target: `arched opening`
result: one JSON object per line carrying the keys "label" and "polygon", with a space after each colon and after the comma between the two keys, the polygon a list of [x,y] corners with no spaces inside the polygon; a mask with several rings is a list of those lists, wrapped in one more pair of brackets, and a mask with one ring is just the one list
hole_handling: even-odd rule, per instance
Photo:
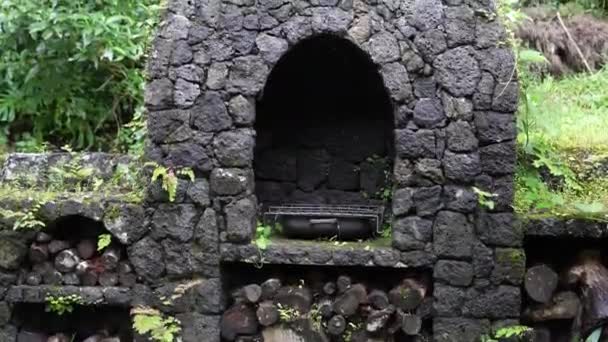
{"label": "arched opening", "polygon": [[257,105],[256,131],[257,135],[254,164],[258,199],[263,206],[284,203],[335,204],[360,204],[382,199],[383,191],[390,187],[391,163],[393,152],[393,113],[391,100],[377,67],[366,53],[349,40],[329,34],[311,36],[298,43],[282,56],[270,74]]}

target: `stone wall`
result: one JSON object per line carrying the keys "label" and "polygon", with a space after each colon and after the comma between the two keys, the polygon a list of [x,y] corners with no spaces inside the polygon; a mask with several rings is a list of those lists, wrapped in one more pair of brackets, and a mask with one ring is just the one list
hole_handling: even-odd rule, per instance
{"label": "stone wall", "polygon": [[[221,276],[224,264],[272,262],[287,269],[292,265],[307,264],[323,272],[326,265],[350,265],[399,268],[424,267],[432,271],[432,328],[435,341],[473,341],[492,326],[517,321],[520,314],[523,249],[523,232],[515,227],[511,208],[515,159],[515,112],[517,105],[517,83],[512,79],[514,64],[512,53],[500,44],[505,34],[496,20],[493,0],[419,0],[397,1],[327,0],[295,1],[273,0],[206,0],[202,1],[172,0],[155,40],[149,63],[149,81],[145,98],[148,111],[149,142],[146,157],[170,168],[192,167],[196,176],[193,182],[180,178],[175,200],[171,202],[159,183],[150,184],[145,205],[119,203],[121,229],[133,229],[134,238],[121,242],[126,245],[128,257],[142,281],[125,294],[109,289],[60,289],[75,291],[92,291],[103,299],[118,293],[124,305],[148,304],[176,317],[182,322],[184,342],[220,340],[220,317],[225,307]],[[382,79],[392,107],[392,146],[385,147],[392,164],[392,234],[390,247],[352,243],[335,247],[332,243],[300,244],[290,240],[273,243],[262,255],[252,244],[258,210],[254,163],[262,132],[256,132],[257,110],[267,79],[285,53],[308,37],[326,33],[353,43],[371,60]],[[0,340],[12,341],[16,330],[9,319],[13,301],[8,293],[18,292],[18,267],[0,266]],[[81,201],[67,197],[48,205],[54,216],[79,215],[103,221],[113,204],[111,197]],[[498,194],[495,209],[479,208],[473,186]],[[48,167],[46,155],[24,160],[24,170]],[[30,237],[9,233],[0,243],[23,247]],[[184,295],[169,304],[161,300],[187,286]],[[106,229],[118,239],[125,233],[106,221]],[[21,294],[40,299],[40,290],[21,289]],[[311,170],[302,175],[316,176]]]}
{"label": "stone wall", "polygon": [[[354,0],[304,1],[170,1],[166,17],[154,43],[146,101],[149,111],[149,158],[166,165],[194,167],[197,182],[180,190],[177,203],[155,203],[154,222],[178,222],[185,230],[196,226],[202,239],[189,235],[181,242],[202,253],[211,253],[207,263],[216,267],[210,276],[218,276],[220,260],[255,262],[256,254],[251,252],[259,200],[255,194],[254,151],[263,132],[255,132],[256,111],[269,75],[282,56],[304,39],[319,34],[331,34],[355,43],[376,65],[392,102],[394,131],[392,247],[379,248],[380,253],[356,247],[335,250],[322,246],[303,247],[286,243],[270,248],[283,253],[269,258],[285,264],[305,263],[322,266],[330,260],[357,264],[359,259],[343,258],[339,255],[369,255],[382,263],[405,267],[411,263],[431,260],[434,271],[434,328],[436,341],[470,341],[495,322],[519,318],[521,276],[511,276],[511,256],[521,256],[523,234],[513,227],[512,198],[515,161],[515,115],[518,84],[512,79],[514,64],[512,53],[501,44],[505,35],[495,16],[495,4],[489,0],[418,0],[381,2]],[[479,209],[472,186],[498,194],[494,210]],[[209,190],[209,196],[195,200],[189,197],[192,188]],[[326,255],[330,257],[314,259],[312,252]]]}

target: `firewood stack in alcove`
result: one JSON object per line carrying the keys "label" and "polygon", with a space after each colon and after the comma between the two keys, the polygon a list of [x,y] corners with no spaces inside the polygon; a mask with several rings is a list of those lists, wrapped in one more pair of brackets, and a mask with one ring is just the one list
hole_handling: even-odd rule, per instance
{"label": "firewood stack in alcove", "polygon": [[55,238],[51,235],[40,231],[29,247],[29,259],[31,267],[24,275],[22,282],[27,285],[35,286],[43,284],[52,285],[92,286],[100,285],[105,286],[118,286],[131,287],[136,283],[137,279],[132,267],[127,260],[125,251],[119,245],[110,245],[99,251],[96,239],[83,239],[72,241]]}
{"label": "firewood stack in alcove", "polygon": [[556,342],[576,340],[584,338],[608,321],[608,269],[602,264],[599,251],[591,251],[587,250],[580,253],[576,261],[565,269],[557,270],[546,264],[538,264],[529,268],[526,273],[524,287],[530,303],[524,308],[523,317],[526,323],[535,327],[538,341]]}
{"label": "firewood stack in alcove", "polygon": [[[24,331],[20,331],[17,337],[17,341],[32,342],[78,342],[69,334],[63,333],[49,334],[34,332]],[[88,337],[82,340],[82,342],[124,342],[119,337],[115,336],[111,336],[104,332],[99,332]]]}
{"label": "firewood stack in alcove", "polygon": [[361,341],[388,342],[396,341],[394,336],[405,336],[405,341],[414,340],[423,333],[423,321],[430,312],[429,286],[425,279],[407,278],[402,280],[400,284],[387,291],[371,288],[362,283],[355,283],[349,276],[343,275],[333,281],[311,286],[304,283],[296,285],[284,285],[280,279],[270,278],[261,284],[251,284],[240,287],[232,291],[231,296],[233,304],[224,312],[221,322],[222,338],[226,341],[259,341],[271,342],[340,341],[357,342]]}

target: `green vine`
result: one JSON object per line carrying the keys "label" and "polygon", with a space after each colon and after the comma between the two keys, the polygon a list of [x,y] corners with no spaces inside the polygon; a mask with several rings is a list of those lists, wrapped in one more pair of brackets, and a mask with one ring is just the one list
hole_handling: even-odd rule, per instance
{"label": "green vine", "polygon": [[73,312],[74,306],[79,305],[83,303],[82,297],[75,294],[65,296],[54,296],[50,295],[45,298],[46,304],[46,311],[54,313],[61,315]]}
{"label": "green vine", "polygon": [[102,234],[98,236],[97,247],[97,251],[101,251],[108,247],[111,244],[112,238],[111,234]]}

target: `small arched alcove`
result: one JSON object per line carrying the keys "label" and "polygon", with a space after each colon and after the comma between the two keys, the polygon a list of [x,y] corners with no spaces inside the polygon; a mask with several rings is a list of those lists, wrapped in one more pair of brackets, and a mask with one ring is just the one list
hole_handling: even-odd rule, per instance
{"label": "small arched alcove", "polygon": [[391,100],[377,66],[366,53],[351,41],[331,34],[323,34],[309,37],[301,41],[285,53],[271,71],[257,105],[256,132],[257,136],[254,165],[258,200],[264,205],[283,203],[336,204],[359,204],[381,199],[383,191],[389,187],[393,149],[393,113]]}

